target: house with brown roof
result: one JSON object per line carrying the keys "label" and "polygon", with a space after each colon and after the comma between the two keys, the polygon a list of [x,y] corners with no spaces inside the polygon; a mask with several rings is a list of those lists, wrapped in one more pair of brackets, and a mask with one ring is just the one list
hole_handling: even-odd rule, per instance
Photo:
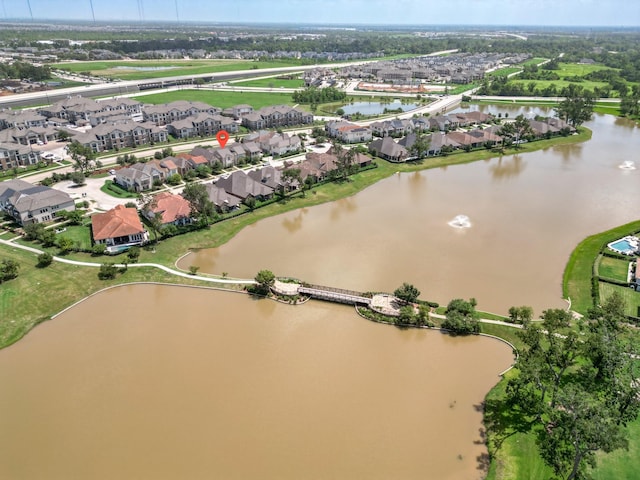
{"label": "house with brown roof", "polygon": [[191,212],[191,208],[189,203],[184,197],[167,192],[162,192],[153,197],[153,200],[149,208],[142,211],[142,213],[147,219],[151,220],[160,215],[162,225],[167,225],[172,224],[178,226],[192,223]]}
{"label": "house with brown roof", "polygon": [[149,234],[144,228],[142,224],[135,208],[118,205],[113,209],[103,213],[94,214],[91,218],[92,224],[92,235],[93,239],[96,244],[103,244],[107,246],[107,252],[114,253],[127,249],[131,247],[145,244],[149,239]]}

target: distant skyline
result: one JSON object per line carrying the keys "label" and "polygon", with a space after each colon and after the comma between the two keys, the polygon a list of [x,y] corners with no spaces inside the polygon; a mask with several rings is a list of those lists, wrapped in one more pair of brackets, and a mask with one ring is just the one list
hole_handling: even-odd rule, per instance
{"label": "distant skyline", "polygon": [[162,21],[240,23],[284,23],[404,25],[511,25],[534,26],[594,26],[627,27],[640,26],[640,1],[636,0],[271,0],[22,0],[1,0],[0,19],[17,19],[89,21],[136,21]]}

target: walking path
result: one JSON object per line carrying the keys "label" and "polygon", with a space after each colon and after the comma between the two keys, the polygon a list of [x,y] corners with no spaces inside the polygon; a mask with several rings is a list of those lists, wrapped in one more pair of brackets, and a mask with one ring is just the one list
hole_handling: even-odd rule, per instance
{"label": "walking path", "polygon": [[[245,285],[256,284],[255,280],[241,279],[214,278],[197,275],[193,275],[189,273],[175,270],[160,264],[148,263],[135,263],[126,265],[127,268],[146,267],[157,268],[165,272],[176,276],[208,282],[224,284],[240,284]],[[89,267],[100,267],[101,264],[90,262],[85,262],[67,259],[55,255],[52,260],[62,263],[73,265]],[[4,244],[8,246],[21,249],[38,255],[44,253],[44,251],[31,247],[18,244],[13,242],[14,239],[8,240],[0,239],[0,243]],[[119,268],[124,268],[125,264],[116,264],[115,266]]]}

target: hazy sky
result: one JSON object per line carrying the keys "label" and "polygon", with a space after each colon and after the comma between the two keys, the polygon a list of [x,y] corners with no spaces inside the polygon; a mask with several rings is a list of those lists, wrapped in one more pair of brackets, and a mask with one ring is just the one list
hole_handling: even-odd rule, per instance
{"label": "hazy sky", "polygon": [[124,20],[129,21],[152,20],[231,22],[237,23],[250,22],[400,24],[423,24],[510,25],[573,25],[596,26],[640,26],[640,0],[272,0],[1,0],[2,18],[31,18],[30,7],[34,19],[92,20],[91,3],[96,20]]}

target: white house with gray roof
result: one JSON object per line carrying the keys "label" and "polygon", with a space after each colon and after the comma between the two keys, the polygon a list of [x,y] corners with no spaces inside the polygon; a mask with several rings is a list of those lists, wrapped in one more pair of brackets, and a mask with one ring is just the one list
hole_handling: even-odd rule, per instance
{"label": "white house with gray roof", "polygon": [[0,182],[0,209],[12,217],[22,225],[52,221],[60,211],[75,211],[75,202],[67,193],[47,187],[33,184],[17,179]]}

